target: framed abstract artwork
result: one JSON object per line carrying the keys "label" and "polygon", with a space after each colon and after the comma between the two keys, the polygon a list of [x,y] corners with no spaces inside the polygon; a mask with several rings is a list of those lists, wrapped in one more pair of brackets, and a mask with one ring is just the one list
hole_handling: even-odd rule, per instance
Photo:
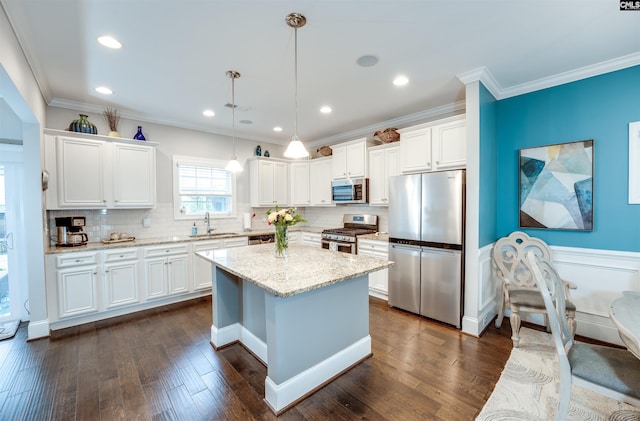
{"label": "framed abstract artwork", "polygon": [[533,228],[589,231],[593,230],[593,139],[574,142],[520,149],[519,154],[519,227],[524,228]]}
{"label": "framed abstract artwork", "polygon": [[629,123],[629,198],[628,200],[629,204],[640,204],[640,121]]}

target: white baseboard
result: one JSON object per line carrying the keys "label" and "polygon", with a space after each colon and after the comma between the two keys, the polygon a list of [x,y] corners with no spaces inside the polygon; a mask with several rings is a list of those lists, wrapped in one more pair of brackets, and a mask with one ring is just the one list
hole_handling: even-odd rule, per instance
{"label": "white baseboard", "polygon": [[32,340],[40,338],[49,337],[50,333],[49,323],[47,319],[43,320],[37,321],[29,321],[28,328],[28,340]]}
{"label": "white baseboard", "polygon": [[292,403],[305,396],[316,388],[371,354],[371,337],[368,335],[357,342],[310,368],[280,384],[276,384],[267,376],[265,383],[265,399],[272,409],[277,413]]}
{"label": "white baseboard", "polygon": [[241,327],[240,338],[240,342],[256,356],[265,365],[267,365],[267,344],[244,327]]}
{"label": "white baseboard", "polygon": [[216,349],[220,347],[240,340],[242,327],[238,322],[233,324],[219,329],[213,325],[211,327],[211,342]]}

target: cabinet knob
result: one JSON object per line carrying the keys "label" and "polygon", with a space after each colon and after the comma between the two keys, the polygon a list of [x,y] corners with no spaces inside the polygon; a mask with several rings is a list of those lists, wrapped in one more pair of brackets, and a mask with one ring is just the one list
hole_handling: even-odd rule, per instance
{"label": "cabinet knob", "polygon": [[76,259],[75,262],[78,263],[82,260],[79,259]]}
{"label": "cabinet knob", "polygon": [[436,164],[439,164],[439,161],[436,161]]}

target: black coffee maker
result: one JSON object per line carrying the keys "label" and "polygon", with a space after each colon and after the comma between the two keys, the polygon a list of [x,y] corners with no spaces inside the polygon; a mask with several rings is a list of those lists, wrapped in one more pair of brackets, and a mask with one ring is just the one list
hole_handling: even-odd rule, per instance
{"label": "black coffee maker", "polygon": [[57,241],[56,246],[63,247],[70,247],[86,245],[88,241],[88,235],[82,230],[86,224],[86,218],[82,216],[69,216],[67,217],[56,217],[55,219],[57,230]]}

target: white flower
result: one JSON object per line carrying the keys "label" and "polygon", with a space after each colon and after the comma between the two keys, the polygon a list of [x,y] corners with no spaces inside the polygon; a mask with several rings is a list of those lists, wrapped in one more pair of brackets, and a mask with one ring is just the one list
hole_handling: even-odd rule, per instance
{"label": "white flower", "polygon": [[293,216],[290,214],[286,214],[285,217],[285,221],[291,221],[293,220]]}
{"label": "white flower", "polygon": [[278,217],[278,213],[276,212],[274,212],[268,215],[268,221],[271,223],[275,222],[277,217]]}

